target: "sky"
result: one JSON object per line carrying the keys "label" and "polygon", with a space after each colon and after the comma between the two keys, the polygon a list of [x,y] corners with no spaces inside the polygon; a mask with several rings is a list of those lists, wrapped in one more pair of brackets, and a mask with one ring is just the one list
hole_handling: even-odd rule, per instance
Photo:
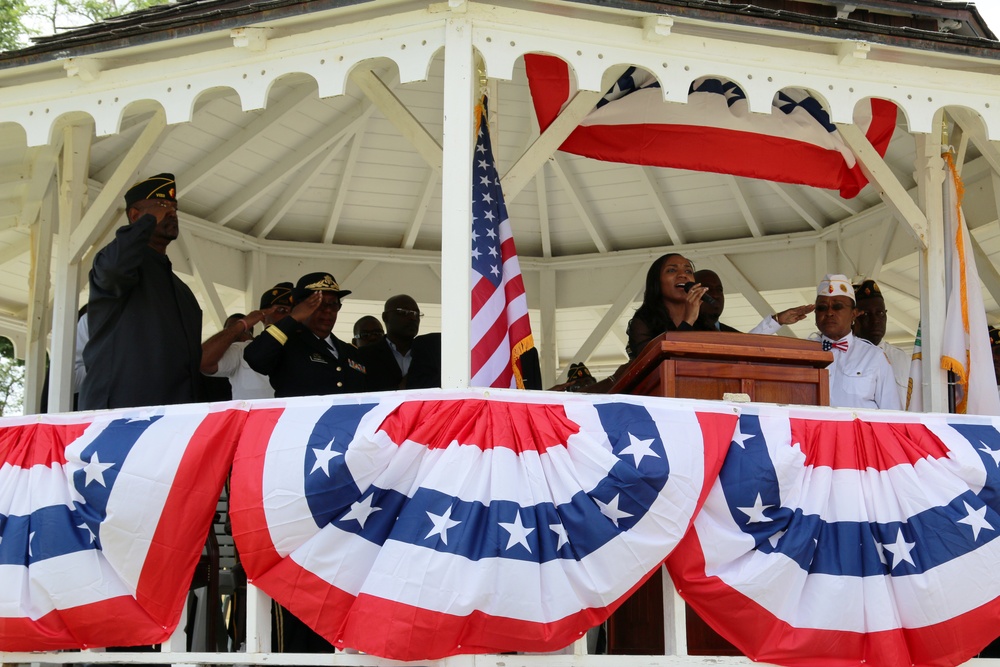
{"label": "sky", "polygon": [[986,22],[990,29],[1000,37],[1000,0],[975,0],[975,5],[980,14]]}

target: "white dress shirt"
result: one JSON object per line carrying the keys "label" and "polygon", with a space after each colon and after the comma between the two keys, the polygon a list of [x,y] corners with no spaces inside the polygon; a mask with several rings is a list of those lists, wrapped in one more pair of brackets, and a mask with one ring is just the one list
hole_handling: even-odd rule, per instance
{"label": "white dress shirt", "polygon": [[833,341],[822,335],[820,341],[840,342],[846,341],[848,348],[845,352],[833,347],[834,362],[828,366],[830,388],[830,406],[837,407],[873,408],[901,410],[902,406],[893,371],[884,352],[867,340],[857,338],[851,333],[838,341]]}
{"label": "white dress shirt", "polygon": [[215,373],[207,374],[212,377],[225,377],[229,379],[232,390],[233,400],[247,400],[259,398],[274,398],[274,391],[267,376],[259,374],[251,368],[243,358],[243,351],[251,341],[236,341],[223,354],[218,363],[218,367]]}

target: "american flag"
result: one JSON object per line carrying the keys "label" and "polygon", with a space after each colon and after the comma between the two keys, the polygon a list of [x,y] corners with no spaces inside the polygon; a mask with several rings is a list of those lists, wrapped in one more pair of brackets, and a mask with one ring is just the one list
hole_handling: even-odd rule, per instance
{"label": "american flag", "polygon": [[477,108],[477,144],[473,159],[473,202],[471,262],[472,278],[471,385],[504,388],[525,388],[521,357],[534,348],[527,308],[526,296],[511,229],[495,163],[488,130],[486,97]]}

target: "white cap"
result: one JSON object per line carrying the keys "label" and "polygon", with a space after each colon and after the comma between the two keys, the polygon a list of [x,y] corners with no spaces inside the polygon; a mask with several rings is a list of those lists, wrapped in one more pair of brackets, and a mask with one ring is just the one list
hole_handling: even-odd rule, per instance
{"label": "white cap", "polygon": [[838,296],[846,296],[850,298],[852,302],[855,302],[855,291],[852,284],[844,274],[827,274],[817,287],[817,296],[827,296],[831,297]]}

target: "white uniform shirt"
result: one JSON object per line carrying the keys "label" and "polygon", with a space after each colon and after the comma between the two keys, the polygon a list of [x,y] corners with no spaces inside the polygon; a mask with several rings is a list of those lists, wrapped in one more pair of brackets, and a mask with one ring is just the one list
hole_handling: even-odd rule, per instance
{"label": "white uniform shirt", "polygon": [[258,373],[248,366],[243,357],[244,350],[251,341],[237,341],[226,350],[219,361],[217,371],[208,375],[212,377],[225,377],[229,379],[232,390],[233,399],[240,400],[247,400],[259,398],[274,398],[274,391],[267,376]]}
{"label": "white uniform shirt", "polygon": [[878,346],[885,354],[890,364],[893,371],[895,381],[901,397],[901,403],[905,405],[908,388],[910,369],[912,358],[912,354],[908,353],[904,350],[888,343],[883,340]]}
{"label": "white uniform shirt", "polygon": [[[835,361],[828,367],[830,387],[830,406],[837,407],[873,408],[901,410],[902,406],[899,393],[891,366],[883,351],[866,340],[857,338],[851,333],[840,340],[848,343],[848,350],[831,349]],[[829,340],[824,336],[819,339],[825,341]]]}

